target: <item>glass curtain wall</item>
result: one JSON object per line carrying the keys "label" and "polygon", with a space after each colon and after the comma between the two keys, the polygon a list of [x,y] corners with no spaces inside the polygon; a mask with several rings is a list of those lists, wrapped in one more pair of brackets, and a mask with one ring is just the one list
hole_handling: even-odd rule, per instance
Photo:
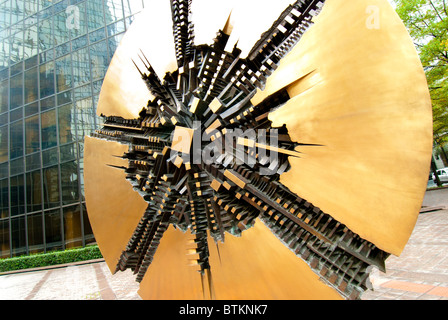
{"label": "glass curtain wall", "polygon": [[95,109],[103,79],[111,59],[124,33],[147,0],[0,0],[0,258],[82,246],[95,241],[88,219],[83,190],[83,138],[96,129],[101,121],[96,115]]}

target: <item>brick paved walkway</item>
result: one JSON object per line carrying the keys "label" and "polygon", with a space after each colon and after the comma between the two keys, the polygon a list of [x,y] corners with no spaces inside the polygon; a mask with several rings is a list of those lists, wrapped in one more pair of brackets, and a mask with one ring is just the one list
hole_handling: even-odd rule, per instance
{"label": "brick paved walkway", "polygon": [[[371,279],[374,289],[363,294],[362,300],[426,300],[430,299],[441,300],[448,300],[448,207],[447,210],[439,210],[420,214],[414,231],[408,243],[400,257],[390,256],[386,262],[387,273],[383,273],[375,268],[371,275]],[[112,277],[104,261],[79,265],[71,265],[66,267],[29,272],[14,273],[0,276],[0,300],[141,300],[137,293],[138,285],[131,271],[119,272]],[[448,200],[448,189],[429,194],[425,199],[424,206],[436,206]]]}

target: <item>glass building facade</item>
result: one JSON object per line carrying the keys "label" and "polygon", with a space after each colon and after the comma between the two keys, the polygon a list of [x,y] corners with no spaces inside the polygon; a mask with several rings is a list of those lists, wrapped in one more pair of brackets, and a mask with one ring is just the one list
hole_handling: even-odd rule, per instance
{"label": "glass building facade", "polygon": [[87,216],[83,187],[83,145],[84,137],[100,126],[101,118],[97,117],[95,109],[104,76],[111,59],[126,29],[144,6],[145,0],[0,0],[0,259],[33,253],[84,246],[95,241]]}

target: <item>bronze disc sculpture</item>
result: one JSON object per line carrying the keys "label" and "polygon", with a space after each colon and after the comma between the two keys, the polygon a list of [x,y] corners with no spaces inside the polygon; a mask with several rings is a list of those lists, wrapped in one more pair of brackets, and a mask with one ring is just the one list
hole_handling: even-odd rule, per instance
{"label": "bronze disc sculpture", "polygon": [[147,299],[358,299],[369,286],[369,274],[372,266],[384,271],[386,258],[391,254],[400,255],[415,225],[426,187],[432,149],[432,121],[431,104],[424,72],[413,44],[402,22],[386,0],[292,0],[271,1],[166,0],[151,2],[129,28],[115,54],[104,80],[96,113],[104,118],[103,127],[85,139],[84,165],[85,193],[89,217],[97,242],[111,272],[131,269],[140,283],[140,297]]}

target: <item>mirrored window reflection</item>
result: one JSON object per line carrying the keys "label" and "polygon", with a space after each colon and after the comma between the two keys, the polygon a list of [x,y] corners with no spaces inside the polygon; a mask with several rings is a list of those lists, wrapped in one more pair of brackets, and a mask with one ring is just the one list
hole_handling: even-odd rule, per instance
{"label": "mirrored window reflection", "polygon": [[7,218],[9,215],[9,188],[8,179],[2,179],[4,180],[0,180],[0,219],[3,218]]}
{"label": "mirrored window reflection", "polygon": [[70,21],[70,16],[66,14],[65,10],[58,13],[53,17],[54,29],[54,45],[56,46],[64,43],[70,40],[70,31],[67,27],[71,27]]}
{"label": "mirrored window reflection", "polygon": [[25,98],[25,104],[27,104],[37,100],[38,98],[38,75],[37,66],[25,71],[24,85],[25,84],[24,92]]}
{"label": "mirrored window reflection", "polygon": [[58,93],[69,89],[72,87],[72,74],[71,61],[71,57],[70,55],[66,55],[66,56],[60,58],[56,60],[55,65],[56,63],[56,89]]}
{"label": "mirrored window reflection", "polygon": [[77,206],[72,206],[63,208],[64,226],[64,230],[65,244],[66,248],[73,248],[82,246],[82,237],[81,220],[81,216],[80,205],[75,205]]}
{"label": "mirrored window reflection", "polygon": [[88,16],[87,14],[88,24],[88,29],[91,31],[95,30],[101,27],[104,27],[105,23],[104,24],[103,4],[103,0],[92,0],[87,2],[87,8]]}
{"label": "mirrored window reflection", "polygon": [[60,209],[50,210],[44,213],[45,229],[45,235],[46,249],[47,251],[54,250],[62,249],[62,235],[61,222],[61,218]]}
{"label": "mirrored window reflection", "polygon": [[11,110],[23,105],[23,75],[24,74],[20,73],[10,78],[12,79],[11,80],[10,85],[10,108]]}
{"label": "mirrored window reflection", "polygon": [[33,14],[37,12],[38,10],[38,0],[27,0],[25,1],[24,2],[24,8],[25,16],[28,16]]}
{"label": "mirrored window reflection", "polygon": [[73,78],[74,86],[76,87],[90,82],[90,68],[89,63],[88,48],[84,48],[72,53],[73,67]]}
{"label": "mirrored window reflection", "polygon": [[25,212],[25,192],[24,179],[23,175],[19,175],[10,178],[10,198],[11,216],[14,216],[22,214]]}
{"label": "mirrored window reflection", "polygon": [[106,40],[105,40],[90,46],[90,59],[92,70],[92,80],[101,79],[105,76],[108,66],[108,53]]}
{"label": "mirrored window reflection", "polygon": [[58,108],[58,113],[59,135],[59,141],[60,145],[76,141],[76,132],[74,120],[75,120],[74,114],[74,110],[72,104],[67,104]]}
{"label": "mirrored window reflection", "polygon": [[37,169],[41,167],[40,154],[41,153],[37,153],[27,156],[26,157],[26,171],[29,171]]}
{"label": "mirrored window reflection", "polygon": [[43,169],[43,185],[44,207],[45,209],[49,208],[53,208],[59,206],[59,180],[58,167],[56,166]]}
{"label": "mirrored window reflection", "polygon": [[28,242],[28,247],[29,253],[36,253],[44,251],[43,230],[43,224],[42,213],[38,213],[27,216],[27,220]]}
{"label": "mirrored window reflection", "polygon": [[8,79],[5,80],[0,82],[0,113],[2,113],[8,111],[8,107],[9,103],[8,99],[9,95],[9,83]]}
{"label": "mirrored window reflection", "polygon": [[40,97],[43,98],[50,95],[54,94],[55,92],[54,85],[55,87],[54,78],[54,62],[52,61],[47,63],[40,66]]}
{"label": "mirrored window reflection", "polygon": [[38,36],[38,25],[36,24],[26,28],[24,32],[24,59],[32,58],[33,57],[37,56],[38,52],[39,37]]}
{"label": "mirrored window reflection", "polygon": [[[77,4],[68,8],[66,12],[68,28],[69,30],[71,39],[74,39],[87,33],[86,6],[86,3],[92,2],[92,0]],[[87,16],[89,16],[91,12],[88,12]]]}
{"label": "mirrored window reflection", "polygon": [[41,170],[36,170],[26,174],[26,204],[27,212],[33,212],[38,211],[42,209],[42,189]]}
{"label": "mirrored window reflection", "polygon": [[57,139],[56,116],[56,110],[54,109],[41,114],[41,133],[42,145],[42,149],[47,149],[53,147],[57,145]]}
{"label": "mirrored window reflection", "polygon": [[51,166],[57,164],[59,161],[59,155],[58,148],[56,147],[43,151],[42,152],[42,166],[45,167]]}
{"label": "mirrored window reflection", "polygon": [[9,231],[10,231],[9,224],[9,220],[0,220],[0,258],[9,258],[10,256],[10,250]]}
{"label": "mirrored window reflection", "polygon": [[106,0],[105,3],[105,8],[106,24],[119,20],[123,18],[123,8],[121,0]]}
{"label": "mirrored window reflection", "polygon": [[24,49],[24,45],[23,41],[24,35],[23,31],[15,33],[11,37],[10,60],[14,62],[18,62],[23,60],[24,56],[23,57]]}
{"label": "mirrored window reflection", "polygon": [[14,175],[19,174],[24,172],[24,159],[25,158],[21,157],[10,161],[10,175]]}
{"label": "mirrored window reflection", "polygon": [[125,16],[128,17],[139,12],[143,9],[143,5],[142,0],[135,0],[133,1],[123,1],[123,7]]}
{"label": "mirrored window reflection", "polygon": [[38,25],[38,38],[39,48],[41,52],[42,52],[51,48],[52,48],[53,42],[53,34],[52,30],[53,28],[52,19],[51,17],[40,21]]}
{"label": "mirrored window reflection", "polygon": [[10,159],[12,159],[23,156],[23,120],[20,120],[10,124]]}
{"label": "mirrored window reflection", "polygon": [[25,120],[25,153],[28,154],[33,153],[40,150],[40,144],[39,131],[40,133],[39,124],[39,119],[38,115],[33,115],[35,116],[30,117]]}
{"label": "mirrored window reflection", "polygon": [[76,102],[76,116],[77,132],[77,136],[78,140],[83,140],[85,136],[90,134],[95,131],[96,127],[95,126],[95,116],[92,98],[88,98]]}
{"label": "mirrored window reflection", "polygon": [[12,240],[11,245],[12,256],[17,256],[26,254],[26,236],[25,221],[25,217],[16,217],[11,219],[10,231]]}
{"label": "mirrored window reflection", "polygon": [[39,110],[38,102],[37,101],[25,106],[25,117],[36,114]]}
{"label": "mirrored window reflection", "polygon": [[0,163],[8,160],[8,126],[2,126],[4,127],[0,127]]}
{"label": "mirrored window reflection", "polygon": [[60,147],[60,161],[63,162],[69,161],[71,160],[75,160],[77,155],[76,148],[77,150],[75,142],[70,144],[66,145]]}
{"label": "mirrored window reflection", "polygon": [[61,179],[62,201],[62,205],[70,204],[79,201],[79,191],[78,170],[77,161],[72,161],[61,164]]}

